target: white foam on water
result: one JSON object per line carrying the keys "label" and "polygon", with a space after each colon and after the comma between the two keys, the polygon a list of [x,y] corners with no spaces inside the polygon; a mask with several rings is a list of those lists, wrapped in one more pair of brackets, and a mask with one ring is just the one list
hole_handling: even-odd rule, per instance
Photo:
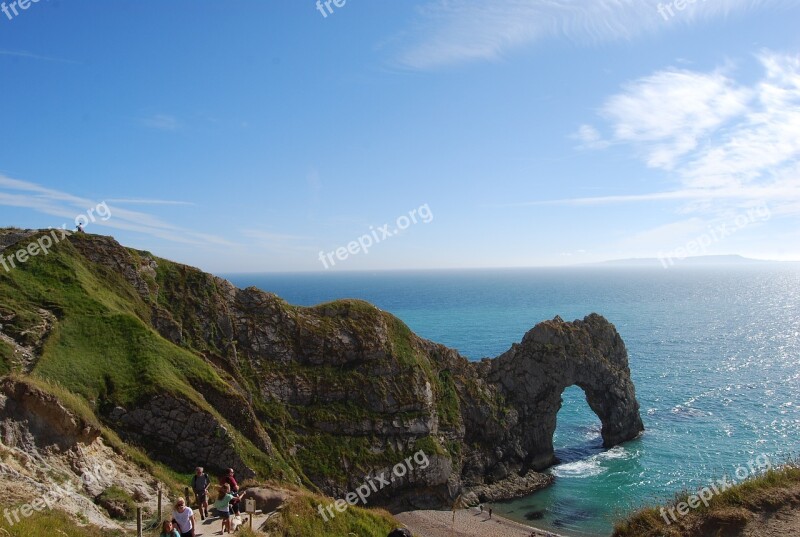
{"label": "white foam on water", "polygon": [[602,467],[599,462],[592,457],[586,460],[573,462],[556,466],[551,469],[551,473],[557,477],[564,478],[584,478],[593,477],[603,473],[607,470]]}
{"label": "white foam on water", "polygon": [[563,464],[553,467],[550,471],[555,477],[570,478],[587,478],[596,476],[607,472],[608,468],[603,465],[604,462],[612,460],[623,460],[632,458],[636,453],[627,450],[623,447],[617,446],[582,460]]}
{"label": "white foam on water", "polygon": [[601,453],[600,453],[593,457],[600,461],[609,460],[622,459],[622,460],[631,458],[634,455],[633,452],[627,450],[621,446],[616,446]]}

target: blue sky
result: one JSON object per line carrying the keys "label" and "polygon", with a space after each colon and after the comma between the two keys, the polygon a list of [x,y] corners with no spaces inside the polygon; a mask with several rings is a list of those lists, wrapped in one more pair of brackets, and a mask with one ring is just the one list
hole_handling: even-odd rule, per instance
{"label": "blue sky", "polygon": [[[800,260],[800,5],[791,1],[699,0],[695,2],[635,0],[349,1],[319,9],[313,0],[221,1],[41,1],[0,14],[0,224],[24,227],[74,226],[74,218],[105,202],[112,217],[90,223],[86,231],[112,235],[125,244],[216,272],[324,270],[326,252],[329,270],[343,270],[561,265],[631,257],[655,257],[677,251]],[[333,253],[366,235],[373,237],[368,253],[356,249],[338,258]],[[406,229],[383,238],[378,229],[396,230],[399,218]],[[430,218],[403,221],[413,210]]]}

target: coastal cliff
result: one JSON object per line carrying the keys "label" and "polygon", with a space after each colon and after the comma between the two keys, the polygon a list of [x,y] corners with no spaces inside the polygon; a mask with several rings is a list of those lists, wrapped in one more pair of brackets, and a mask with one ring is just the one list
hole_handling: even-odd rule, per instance
{"label": "coastal cliff", "polygon": [[[540,471],[554,462],[552,438],[564,388],[579,385],[601,422],[604,444],[609,447],[637,437],[643,430],[624,343],[613,325],[597,314],[569,323],[557,318],[538,324],[499,358],[470,362],[451,349],[415,336],[401,320],[363,301],[343,300],[311,307],[292,306],[273,294],[254,288],[238,289],[224,279],[117,244],[112,238],[82,234],[67,238],[45,255],[35,256],[9,271],[0,272],[0,371],[56,383],[86,402],[101,424],[154,460],[185,472],[201,461],[213,472],[232,465],[240,476],[285,482],[338,498],[421,450],[430,462],[424,469],[415,467],[369,499],[397,510],[450,505],[459,495],[468,503],[524,495],[550,482]],[[0,254],[7,255],[35,241],[44,231],[0,230]]]}

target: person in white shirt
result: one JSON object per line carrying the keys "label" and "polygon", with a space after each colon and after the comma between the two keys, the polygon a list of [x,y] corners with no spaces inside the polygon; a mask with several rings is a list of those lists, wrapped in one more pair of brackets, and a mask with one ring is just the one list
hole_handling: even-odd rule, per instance
{"label": "person in white shirt", "polygon": [[177,524],[181,537],[195,537],[195,520],[193,510],[187,506],[184,497],[179,497],[175,505],[175,509],[173,512],[173,521]]}

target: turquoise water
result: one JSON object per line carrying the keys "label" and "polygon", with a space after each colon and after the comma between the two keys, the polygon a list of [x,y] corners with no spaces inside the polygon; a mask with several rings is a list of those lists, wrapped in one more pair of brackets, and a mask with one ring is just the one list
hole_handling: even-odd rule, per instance
{"label": "turquoise water", "polygon": [[363,298],[398,316],[420,335],[455,348],[470,359],[501,354],[537,322],[559,315],[568,321],[597,311],[615,324],[626,343],[646,431],[641,438],[611,450],[602,450],[599,421],[589,408],[579,387],[566,390],[555,437],[556,453],[561,463],[549,470],[557,477],[554,485],[529,497],[494,506],[506,516],[569,536],[608,536],[614,518],[648,502],[666,499],[681,488],[697,489],[743,466],[763,453],[776,463],[800,452],[800,268],[786,264],[754,267],[645,269],[601,268],[301,274],[228,276],[238,287],[254,285],[277,294],[294,304],[309,305],[338,298]]}

